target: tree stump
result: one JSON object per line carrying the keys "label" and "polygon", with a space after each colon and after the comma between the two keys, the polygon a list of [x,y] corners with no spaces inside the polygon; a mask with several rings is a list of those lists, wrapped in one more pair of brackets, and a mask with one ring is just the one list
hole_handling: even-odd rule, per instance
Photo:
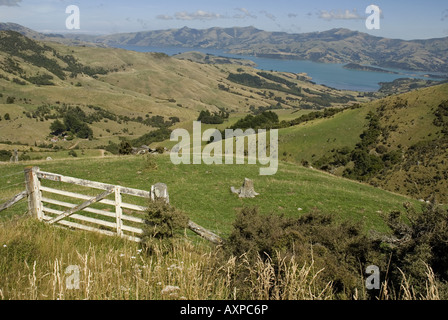
{"label": "tree stump", "polygon": [[253,181],[247,178],[246,177],[241,188],[239,189],[235,189],[232,185],[231,189],[232,193],[238,194],[240,198],[253,198],[258,195],[260,194],[254,191],[254,185]]}
{"label": "tree stump", "polygon": [[169,197],[167,185],[163,183],[158,183],[152,186],[151,187],[151,198],[153,201],[157,199],[164,199],[165,202],[169,204]]}

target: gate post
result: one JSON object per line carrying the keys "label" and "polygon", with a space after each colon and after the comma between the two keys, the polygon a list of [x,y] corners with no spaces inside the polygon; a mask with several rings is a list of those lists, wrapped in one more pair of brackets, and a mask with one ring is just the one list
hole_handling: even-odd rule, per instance
{"label": "gate post", "polygon": [[122,206],[121,208],[122,202],[121,189],[118,185],[114,187],[115,197],[115,208],[117,232],[118,236],[123,236],[123,232],[122,227],[123,229],[122,214]]}
{"label": "gate post", "polygon": [[25,175],[26,188],[28,195],[28,204],[29,214],[30,214],[40,220],[43,220],[43,212],[42,207],[40,186],[40,182],[37,176],[37,172],[39,171],[39,167],[28,167],[24,169]]}

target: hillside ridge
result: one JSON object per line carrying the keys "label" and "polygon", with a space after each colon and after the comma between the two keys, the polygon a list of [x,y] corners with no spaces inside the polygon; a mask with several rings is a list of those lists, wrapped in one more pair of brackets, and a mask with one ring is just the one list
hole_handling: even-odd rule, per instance
{"label": "hillside ridge", "polygon": [[245,27],[196,29],[185,27],[178,29],[172,29],[113,34],[111,35],[53,34],[45,35],[19,25],[10,23],[0,23],[0,30],[13,30],[39,40],[54,41],[68,44],[85,45],[90,43],[99,46],[126,46],[124,45],[163,47],[169,46],[210,48],[225,50],[230,53],[270,58],[307,60],[326,63],[353,63],[378,67],[448,74],[448,37],[442,38],[407,40],[384,38],[357,31],[353,31],[345,28],[335,28],[327,31],[303,33],[269,32],[252,27]]}
{"label": "hillside ridge", "polygon": [[[448,73],[448,37],[444,38],[420,40],[404,40],[383,38],[356,31],[342,28],[332,29],[327,31],[296,34],[281,32],[270,32],[250,27],[195,29],[185,27],[180,29],[175,29],[116,34],[96,37],[93,42],[115,46],[119,45],[150,46],[167,46],[196,47],[222,49],[234,54],[251,55],[270,58],[308,60],[326,63],[355,63],[364,64],[387,68]],[[73,38],[82,39],[81,37],[74,36]]]}

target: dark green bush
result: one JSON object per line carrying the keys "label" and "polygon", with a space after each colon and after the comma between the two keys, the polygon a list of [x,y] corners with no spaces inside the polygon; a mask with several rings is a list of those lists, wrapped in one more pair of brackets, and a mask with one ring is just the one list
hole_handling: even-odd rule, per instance
{"label": "dark green bush", "polygon": [[160,246],[165,253],[172,249],[172,241],[176,234],[180,234],[188,225],[189,220],[186,214],[165,202],[163,199],[159,199],[150,203],[145,218],[144,232],[142,236],[142,246],[150,255],[159,244]]}
{"label": "dark green bush", "polygon": [[258,129],[271,129],[277,126],[279,122],[279,119],[277,114],[271,111],[265,111],[260,114],[255,116],[251,115],[248,115],[242,119],[238,120],[234,125],[229,128],[234,129],[242,129],[242,130],[251,128],[255,130]]}
{"label": "dark green bush", "polygon": [[205,124],[222,124],[224,121],[225,117],[226,116],[220,113],[213,113],[213,114],[208,110],[202,110],[199,115],[197,121],[200,121]]}
{"label": "dark green bush", "polygon": [[314,261],[316,270],[322,269],[321,278],[322,283],[332,282],[335,295],[342,297],[351,297],[356,288],[362,289],[363,269],[374,261],[376,265],[380,264],[376,258],[381,254],[373,250],[375,244],[367,237],[361,224],[347,222],[339,223],[335,221],[332,216],[314,212],[295,218],[288,218],[274,214],[266,215],[259,214],[257,208],[243,208],[236,218],[231,235],[225,245],[225,250],[228,254],[238,257],[245,256],[251,263],[255,263],[259,256],[264,260],[277,254],[284,256],[294,256],[302,263]]}
{"label": "dark green bush", "polygon": [[78,157],[78,155],[75,150],[70,150],[68,153],[68,155],[74,157]]}
{"label": "dark green bush", "polygon": [[10,151],[6,150],[0,150],[0,161],[5,161],[3,162],[9,161],[12,156],[12,153]]}
{"label": "dark green bush", "polygon": [[448,225],[448,210],[433,202],[425,206],[422,213],[418,213],[410,206],[407,211],[406,219],[403,219],[402,213],[398,212],[394,212],[389,215],[388,223],[393,233],[393,237],[389,242],[387,248],[391,257],[391,267],[390,277],[393,284],[400,285],[401,273],[398,268],[402,270],[418,294],[426,294],[427,266],[431,267],[435,275],[441,290],[442,300],[448,297]]}
{"label": "dark green bush", "polygon": [[126,141],[122,141],[119,148],[119,151],[118,151],[120,155],[128,155],[132,153],[132,147],[130,143]]}

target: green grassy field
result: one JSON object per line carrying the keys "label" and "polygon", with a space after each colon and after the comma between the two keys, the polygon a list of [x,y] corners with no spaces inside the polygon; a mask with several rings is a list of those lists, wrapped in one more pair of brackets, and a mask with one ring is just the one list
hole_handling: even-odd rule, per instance
{"label": "green grassy field", "polygon": [[[394,210],[404,211],[402,204],[410,200],[418,209],[418,202],[403,196],[395,194],[367,185],[336,177],[319,171],[280,161],[278,173],[272,176],[259,176],[259,165],[173,165],[168,155],[154,156],[158,166],[158,170],[149,170],[146,165],[146,157],[123,156],[121,157],[56,159],[52,161],[40,161],[25,163],[18,165],[8,164],[0,165],[0,202],[4,202],[24,189],[23,168],[30,165],[37,166],[46,171],[79,178],[114,184],[146,190],[150,190],[151,185],[160,182],[168,185],[171,203],[176,207],[185,211],[192,220],[224,237],[228,235],[238,209],[247,206],[257,206],[263,214],[271,213],[295,216],[314,211],[331,214],[341,219],[349,219],[353,221],[364,221],[366,229],[373,229],[387,233],[387,227],[383,219],[385,214]],[[260,195],[253,199],[240,199],[230,191],[231,185],[239,189],[245,177],[254,180],[255,189]],[[26,201],[22,202],[2,213],[3,218],[26,212]],[[46,180],[43,185],[51,185]]]}
{"label": "green grassy field", "polygon": [[299,125],[279,130],[279,155],[281,159],[300,163],[303,159],[311,163],[314,161],[327,154],[332,150],[348,146],[353,147],[360,140],[359,136],[363,131],[367,122],[365,118],[370,109],[368,106],[363,108],[352,110],[347,110],[334,116],[330,119],[320,119],[312,121]]}

